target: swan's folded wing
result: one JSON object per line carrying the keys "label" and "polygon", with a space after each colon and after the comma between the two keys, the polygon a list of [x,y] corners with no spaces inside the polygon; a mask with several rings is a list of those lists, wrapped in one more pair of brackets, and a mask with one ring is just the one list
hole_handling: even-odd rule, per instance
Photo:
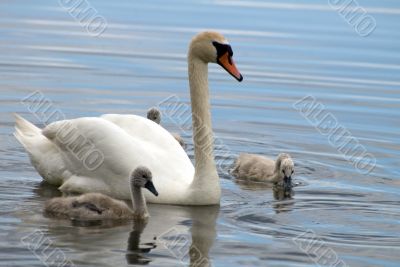
{"label": "swan's folded wing", "polygon": [[187,188],[192,181],[194,174],[194,168],[183,149],[168,132],[158,125],[146,119],[140,119],[128,117],[115,115],[114,120],[120,124],[114,123],[108,115],[107,119],[99,118],[82,118],[52,123],[42,131],[60,150],[67,163],[67,169],[71,171],[74,176],[80,178],[73,182],[68,182],[70,191],[83,191],[81,184],[84,179],[85,191],[91,191],[90,183],[97,184],[102,181],[104,190],[98,188],[94,191],[107,192],[112,196],[119,198],[130,199],[130,193],[128,180],[131,173],[137,166],[147,166],[153,174],[153,179],[160,192],[158,199],[169,192],[179,192],[182,188]]}
{"label": "swan's folded wing", "polygon": [[127,162],[126,158],[130,158],[129,153],[124,153],[124,148],[130,152],[132,148],[132,143],[126,133],[111,123],[99,118],[86,117],[76,119],[59,121],[52,123],[43,129],[43,135],[56,145],[62,155],[68,164],[67,168],[75,175],[91,178],[110,176],[108,177],[129,176],[129,171],[126,167]]}
{"label": "swan's folded wing", "polygon": [[134,138],[139,139],[144,142],[148,142],[161,147],[172,152],[176,155],[187,158],[186,152],[178,145],[175,138],[166,130],[158,124],[146,118],[140,116],[134,115],[108,114],[105,114],[100,117],[111,122],[119,127]]}
{"label": "swan's folded wing", "polygon": [[[101,118],[110,122],[111,122],[120,128],[133,138],[136,142],[145,146],[144,148],[148,154],[153,154],[154,157],[158,157],[159,164],[163,165],[169,168],[176,166],[177,170],[187,175],[191,173],[194,175],[194,168],[188,156],[182,147],[168,131],[158,124],[146,118],[140,116],[134,115],[106,114],[101,116]],[[164,163],[159,160],[165,159]]]}

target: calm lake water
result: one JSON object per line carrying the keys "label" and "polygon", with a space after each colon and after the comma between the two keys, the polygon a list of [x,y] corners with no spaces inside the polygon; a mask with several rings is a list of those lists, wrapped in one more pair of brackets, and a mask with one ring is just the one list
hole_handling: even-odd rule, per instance
{"label": "calm lake water", "polygon": [[[214,266],[334,266],[398,266],[400,261],[400,133],[400,2],[393,0],[357,0],[375,20],[377,27],[369,36],[363,37],[328,3],[333,1],[290,0],[276,1],[209,0],[197,1],[119,1],[89,0],[90,4],[107,22],[107,29],[99,36],[89,35],[85,26],[56,1],[16,1],[0,1],[0,89],[1,95],[0,118],[0,266],[54,266],[56,255],[65,257],[65,266],[72,262],[76,266],[123,266],[134,263],[155,266],[178,266],[209,259]],[[114,113],[145,114],[148,108],[172,98],[189,105],[189,97],[185,59],[189,39],[203,29],[215,29],[227,36],[233,47],[236,62],[244,77],[244,82],[238,83],[218,66],[210,65],[210,82],[214,134],[224,149],[216,149],[216,158],[223,163],[220,175],[223,194],[220,207],[189,207],[150,205],[151,219],[146,227],[127,222],[98,222],[87,224],[45,218],[42,213],[44,201],[59,194],[56,188],[45,184],[31,165],[27,155],[12,135],[14,122],[12,113],[16,112],[41,126],[40,114],[35,117],[21,101],[32,92],[39,91],[68,118]],[[276,157],[279,152],[290,152],[296,164],[294,197],[289,200],[275,200],[271,189],[261,184],[242,184],[223,172],[241,151]],[[306,96],[323,106],[321,115],[332,115],[343,129],[347,129],[355,139],[376,162],[375,168],[367,175],[331,142],[339,133],[321,134],[327,128],[316,127],[319,121],[307,120],[294,104]],[[172,117],[164,120],[164,126],[171,131],[182,132],[180,124]],[[193,148],[190,131],[184,131],[183,136],[188,145],[187,153],[193,160]]]}

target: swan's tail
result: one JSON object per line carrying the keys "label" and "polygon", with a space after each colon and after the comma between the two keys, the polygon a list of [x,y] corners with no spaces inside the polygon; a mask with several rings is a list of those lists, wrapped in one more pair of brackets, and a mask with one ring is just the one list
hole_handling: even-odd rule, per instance
{"label": "swan's tail", "polygon": [[16,120],[15,129],[14,135],[18,141],[22,144],[27,151],[30,152],[30,148],[32,147],[32,140],[41,135],[41,129],[40,129],[34,125],[17,114],[14,114],[15,120]]}
{"label": "swan's tail", "polygon": [[32,164],[41,176],[48,182],[58,186],[64,182],[63,173],[66,168],[62,157],[57,149],[49,139],[42,134],[42,130],[23,118],[17,114],[14,114],[16,120],[14,136],[23,146],[28,153]]}

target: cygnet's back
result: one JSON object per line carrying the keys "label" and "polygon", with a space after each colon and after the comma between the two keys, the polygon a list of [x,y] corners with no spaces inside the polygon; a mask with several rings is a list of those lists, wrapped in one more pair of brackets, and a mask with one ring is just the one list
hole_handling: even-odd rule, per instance
{"label": "cygnet's back", "polygon": [[239,179],[245,179],[257,181],[264,181],[273,182],[274,177],[275,161],[265,157],[258,155],[253,154],[241,153],[235,162],[234,170],[232,170],[232,175]]}
{"label": "cygnet's back", "polygon": [[46,201],[44,211],[46,215],[53,217],[84,220],[122,219],[145,219],[149,216],[145,199],[141,188],[145,188],[158,197],[158,193],[152,181],[152,174],[150,170],[143,166],[138,166],[132,173],[130,179],[130,184],[133,210],[124,202],[110,197],[100,193],[87,193],[79,196],[67,197],[58,197]]}
{"label": "cygnet's back", "polygon": [[83,195],[74,197],[59,197],[48,200],[45,204],[45,213],[50,216],[55,217],[62,217],[72,219],[83,219],[87,220],[102,219],[123,219],[132,218],[132,212],[128,205],[124,202],[119,200],[113,199],[105,195],[98,193],[88,193]]}

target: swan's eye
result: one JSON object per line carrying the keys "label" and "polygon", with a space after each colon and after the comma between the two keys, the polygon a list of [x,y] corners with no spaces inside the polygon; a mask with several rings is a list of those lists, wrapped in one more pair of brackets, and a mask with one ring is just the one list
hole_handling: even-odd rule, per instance
{"label": "swan's eye", "polygon": [[283,169],[282,172],[283,173],[285,173]]}
{"label": "swan's eye", "polygon": [[212,43],[216,49],[217,51],[217,56],[218,58],[222,56],[228,52],[229,56],[231,57],[233,56],[233,52],[231,46],[228,44],[224,44],[214,41]]}
{"label": "swan's eye", "polygon": [[293,169],[291,173],[293,174],[294,173]]}

